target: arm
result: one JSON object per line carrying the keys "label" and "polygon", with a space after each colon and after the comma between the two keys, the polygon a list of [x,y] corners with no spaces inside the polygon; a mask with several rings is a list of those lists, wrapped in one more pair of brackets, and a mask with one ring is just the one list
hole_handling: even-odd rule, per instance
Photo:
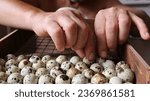
{"label": "arm", "polygon": [[[38,36],[42,36],[42,37],[46,36],[50,36],[52,39],[57,49],[61,51],[65,49],[66,48],[72,48],[76,53],[82,57],[86,56],[87,57],[90,59],[93,59],[94,57],[95,49],[95,45],[94,40],[91,39],[93,35],[89,28],[89,27],[86,23],[78,10],[72,9],[60,9],[54,12],[46,12],[40,9],[30,5],[20,0],[0,0],[0,22],[1,24],[24,29],[33,30]],[[84,37],[84,41],[83,39]]]}
{"label": "arm", "polygon": [[31,20],[33,16],[34,15],[38,13],[43,12],[43,11],[39,9],[27,4],[28,3],[25,3],[20,0],[0,0],[0,22],[1,24],[10,26],[14,27],[27,29],[31,30],[32,26],[31,28],[32,24],[31,26]]}

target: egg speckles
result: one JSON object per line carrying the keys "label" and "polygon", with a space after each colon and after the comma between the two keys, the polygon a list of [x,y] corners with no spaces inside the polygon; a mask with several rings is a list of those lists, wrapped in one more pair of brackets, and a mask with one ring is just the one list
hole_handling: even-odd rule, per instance
{"label": "egg speckles", "polygon": [[91,79],[91,83],[94,84],[103,84],[107,82],[107,78],[102,74],[100,73],[98,73],[94,75]]}
{"label": "egg speckles", "polygon": [[117,63],[111,60],[107,60],[100,58],[95,58],[97,59],[91,61],[86,58],[87,57],[81,58],[79,56],[75,55],[71,57],[66,55],[61,55],[57,56],[49,55],[40,56],[34,55],[26,55],[22,54],[18,56],[16,56],[12,54],[8,54],[5,59],[0,58],[0,84],[130,84],[134,83],[135,78],[134,74],[130,68],[130,66],[124,61],[120,61]]}
{"label": "egg speckles", "polygon": [[76,63],[75,68],[80,71],[82,72],[83,70],[88,68],[86,64],[83,62],[80,61]]}
{"label": "egg speckles", "polygon": [[70,84],[70,79],[67,75],[63,74],[61,74],[57,76],[55,80],[55,84]]}

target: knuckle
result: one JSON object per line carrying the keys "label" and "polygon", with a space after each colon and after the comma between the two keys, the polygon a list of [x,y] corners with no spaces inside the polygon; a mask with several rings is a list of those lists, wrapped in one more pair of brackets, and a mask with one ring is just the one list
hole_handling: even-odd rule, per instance
{"label": "knuckle", "polygon": [[96,16],[97,17],[99,15],[103,15],[104,14],[104,10],[100,10]]}
{"label": "knuckle", "polygon": [[125,16],[121,18],[121,22],[125,24],[130,24],[131,20],[129,17],[125,17]]}
{"label": "knuckle", "polygon": [[117,8],[118,7],[112,7],[107,10],[112,13],[116,12]]}
{"label": "knuckle", "polygon": [[76,28],[77,26],[77,25],[74,21],[70,21],[70,23],[69,21],[67,25],[66,23],[66,29],[70,30]]}
{"label": "knuckle", "polygon": [[63,32],[62,31],[60,28],[55,28],[53,31],[52,29],[50,35],[54,36],[59,37],[59,34]]}

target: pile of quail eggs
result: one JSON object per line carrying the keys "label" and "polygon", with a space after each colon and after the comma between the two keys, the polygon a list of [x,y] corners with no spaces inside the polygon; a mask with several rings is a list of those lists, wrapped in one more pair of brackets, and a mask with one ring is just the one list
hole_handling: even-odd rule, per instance
{"label": "pile of quail eggs", "polygon": [[128,64],[127,64],[123,61],[121,61],[116,64],[111,60],[106,60],[99,58],[98,58],[94,61],[90,61],[85,57],[86,58],[81,58],[78,56],[67,57],[66,55],[60,55],[56,57],[53,57],[49,55],[46,55],[42,57],[36,56],[38,55],[33,55],[29,57],[22,55],[16,56],[12,54],[8,54],[5,60],[1,58],[0,59],[0,83],[3,84],[128,84],[132,84],[134,80],[134,74],[130,68]]}

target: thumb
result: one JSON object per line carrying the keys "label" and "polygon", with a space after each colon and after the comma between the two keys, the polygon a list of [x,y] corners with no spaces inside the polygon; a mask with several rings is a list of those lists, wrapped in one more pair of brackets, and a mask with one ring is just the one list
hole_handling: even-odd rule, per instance
{"label": "thumb", "polygon": [[143,38],[141,39],[148,40],[150,39],[150,34],[148,30],[147,26],[143,20],[144,19],[142,19],[131,12],[129,12],[129,14],[133,22],[134,22],[140,33],[140,36]]}

